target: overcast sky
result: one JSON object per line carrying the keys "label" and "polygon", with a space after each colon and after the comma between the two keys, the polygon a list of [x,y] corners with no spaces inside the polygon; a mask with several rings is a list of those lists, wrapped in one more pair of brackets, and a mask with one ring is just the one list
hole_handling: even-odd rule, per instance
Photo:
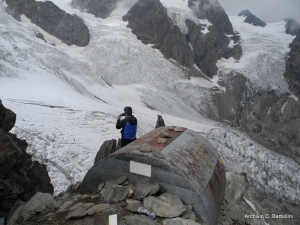
{"label": "overcast sky", "polygon": [[237,15],[241,11],[247,9],[253,14],[265,22],[276,22],[286,18],[293,18],[300,23],[300,0],[218,0],[223,7],[229,16],[232,15]]}

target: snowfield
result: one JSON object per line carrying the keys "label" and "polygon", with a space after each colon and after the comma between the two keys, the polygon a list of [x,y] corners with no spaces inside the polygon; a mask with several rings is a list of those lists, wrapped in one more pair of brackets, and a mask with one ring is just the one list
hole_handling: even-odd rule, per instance
{"label": "snowfield", "polygon": [[[72,8],[69,0],[60,1],[55,0],[58,6],[70,13],[75,13],[82,18],[90,30],[91,40],[87,47],[68,46],[34,25],[25,16],[20,23],[6,14],[4,6],[0,4],[0,98],[5,106],[17,113],[17,122],[12,132],[28,142],[27,152],[35,159],[46,165],[56,194],[66,189],[68,185],[82,180],[86,173],[93,164],[97,152],[104,141],[110,139],[119,139],[120,133],[115,128],[117,115],[123,112],[123,108],[128,105],[132,106],[139,123],[138,137],[154,129],[158,113],[163,116],[166,125],[178,125],[197,131],[210,140],[219,152],[228,171],[246,172],[249,183],[282,200],[300,204],[299,196],[300,190],[300,166],[292,160],[264,148],[239,131],[207,119],[204,113],[211,101],[210,89],[216,86],[217,76],[211,82],[201,78],[187,78],[185,69],[166,59],[159,51],[141,43],[121,19],[134,1],[121,5],[105,20]],[[219,76],[226,76],[226,73],[233,70],[242,71],[253,83],[257,82],[258,87],[269,89],[274,85],[282,91],[288,91],[282,75],[284,68],[284,58],[289,50],[288,45],[294,37],[284,34],[283,22],[268,25],[266,30],[242,23],[239,18],[232,17],[233,27],[241,34],[244,54],[240,62],[223,59],[219,61]],[[161,1],[168,9],[168,14],[180,9],[182,17],[177,20],[178,25],[187,16],[192,17],[191,11],[187,7],[187,0]],[[43,33],[47,43],[35,37],[37,31]],[[265,69],[258,69],[258,65]]]}

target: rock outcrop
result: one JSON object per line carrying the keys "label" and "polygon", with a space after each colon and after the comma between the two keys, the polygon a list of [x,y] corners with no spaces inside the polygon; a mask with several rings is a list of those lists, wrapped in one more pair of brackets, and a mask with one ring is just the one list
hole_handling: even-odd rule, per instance
{"label": "rock outcrop", "polygon": [[300,24],[295,21],[296,20],[290,19],[285,19],[286,25],[285,24],[286,32],[287,34],[296,35],[299,33],[300,29]]}
{"label": "rock outcrop", "polygon": [[161,115],[159,115],[157,116],[157,120],[156,124],[155,129],[161,127],[165,127],[165,124],[163,119]]}
{"label": "rock outcrop", "polygon": [[241,175],[230,173],[226,173],[226,179],[227,181],[225,194],[223,203],[221,208],[220,219],[220,224],[250,224],[261,225],[270,224],[274,225],[285,224],[289,225],[296,224],[300,224],[300,217],[297,211],[299,211],[300,207],[291,205],[286,203],[280,202],[267,196],[263,193],[256,189],[252,187],[247,187],[246,179],[245,175]]}
{"label": "rock outcrop", "polygon": [[90,40],[89,30],[81,18],[76,15],[72,15],[67,13],[59,8],[54,3],[50,1],[42,2],[37,2],[34,0],[27,0],[23,1],[17,0],[6,0],[8,6],[6,9],[7,13],[11,15],[16,19],[20,21],[21,19],[20,15],[24,14],[25,16],[29,18],[31,22],[37,25],[50,34],[56,37],[68,45],[87,46]]}
{"label": "rock outcrop", "polygon": [[300,163],[300,145],[298,136],[300,135],[298,127],[300,126],[300,103],[288,94],[278,95],[275,91],[263,92],[254,92],[250,81],[241,74],[235,73],[234,74],[230,74],[226,80],[220,80],[219,84],[226,88],[226,92],[216,94],[215,96],[219,109],[219,118],[223,121],[229,121],[233,126],[238,127],[247,133],[256,141],[266,147],[279,153],[290,157]]}
{"label": "rock outcrop", "polygon": [[193,10],[195,15],[200,19],[206,19],[224,33],[234,35],[233,28],[228,16],[225,11],[224,9],[217,0],[212,1],[210,0],[188,0],[188,6]]}
{"label": "rock outcrop", "polygon": [[242,16],[246,17],[244,21],[245,22],[251,24],[255,26],[258,26],[265,27],[267,24],[260,19],[254,15],[248,10],[245,10],[241,11],[238,15],[238,16]]}
{"label": "rock outcrop", "polygon": [[169,18],[166,10],[163,6],[159,0],[140,0],[133,6],[123,18],[124,21],[128,21],[128,26],[137,37],[140,40],[145,44],[153,44],[153,47],[159,49],[166,57],[171,58],[178,62],[179,64],[188,68],[192,67],[194,63],[193,54],[188,42],[184,34],[180,30],[178,26],[173,26],[172,22]]}
{"label": "rock outcrop", "polygon": [[[201,19],[208,19],[213,25],[209,27],[209,32],[205,34],[201,32],[203,25],[196,25],[192,20],[186,20],[186,24],[188,28],[188,35],[184,35],[181,31],[178,26],[173,24],[168,15],[166,10],[159,0],[139,0],[128,12],[123,18],[124,21],[128,21],[128,26],[137,37],[140,40],[145,44],[153,44],[153,47],[158,49],[167,57],[173,59],[186,68],[192,69],[195,63],[207,76],[211,77],[216,74],[217,70],[216,64],[218,59],[233,57],[238,60],[242,54],[242,50],[239,44],[239,37],[234,32],[228,17],[224,10],[218,2],[214,4],[209,1],[189,1],[189,7],[192,8],[196,16]],[[229,47],[230,41],[233,41],[233,47]]]}
{"label": "rock outcrop", "polygon": [[117,140],[113,139],[112,140],[108,140],[104,141],[104,142],[101,146],[98,152],[94,161],[94,164],[96,164],[96,163],[104,158],[109,155],[116,151]]}
{"label": "rock outcrop", "polygon": [[285,76],[288,82],[290,89],[294,95],[296,95],[299,99],[300,95],[300,46],[300,29],[298,29],[298,31],[297,35],[293,41],[290,45],[291,50],[288,55],[286,63],[286,67]]}
{"label": "rock outcrop", "polygon": [[9,109],[6,109],[3,105],[1,99],[0,102],[0,129],[7,133],[8,132],[14,127],[16,120],[16,114]]}
{"label": "rock outcrop", "polygon": [[[108,217],[112,214],[117,214],[118,224],[123,225],[143,224],[154,225],[162,224],[167,225],[209,225],[198,220],[193,212],[192,206],[187,206],[182,204],[181,199],[168,193],[164,193],[158,196],[152,196],[144,198],[143,202],[132,199],[135,195],[127,196],[126,200],[120,199],[112,205],[102,201],[107,198],[106,194],[98,190],[94,193],[80,195],[75,191],[77,184],[69,187],[67,191],[54,198],[48,194],[38,193],[26,203],[18,202],[15,209],[10,218],[9,225],[21,223],[26,225],[67,224],[98,224],[102,225],[107,224]],[[226,190],[220,213],[218,225],[248,224],[259,225],[272,224],[277,225],[284,224],[291,225],[300,223],[299,206],[295,206],[275,200],[269,197],[247,184],[246,174],[240,174],[226,173]],[[109,190],[112,184],[118,184],[125,188],[131,186],[126,177],[121,177],[115,180],[106,182],[104,188]],[[156,218],[152,219],[144,215],[137,215],[139,206],[156,214]],[[117,194],[112,198],[116,199]]]}
{"label": "rock outcrop", "polygon": [[36,161],[32,161],[31,156],[26,153],[27,144],[26,141],[18,139],[16,135],[8,133],[15,123],[16,119],[16,115],[12,111],[5,108],[0,100],[0,217],[6,216],[17,200],[27,201],[39,191],[46,192],[53,194],[53,186],[51,185],[46,166],[41,164]]}
{"label": "rock outcrop", "polygon": [[72,0],[71,4],[73,7],[92,14],[96,16],[97,17],[104,18],[104,19],[108,17],[113,10],[116,9],[117,4],[118,0]]}
{"label": "rock outcrop", "polygon": [[[237,60],[241,57],[242,53],[242,49],[238,42],[239,42],[239,36],[234,35],[230,38],[225,35],[223,29],[218,24],[209,27],[209,32],[206,34],[202,33],[202,25],[196,25],[194,21],[186,20],[186,24],[188,28],[188,35],[190,43],[193,49],[195,63],[201,70],[205,74],[210,77],[217,74],[218,69],[216,65],[217,61],[223,57],[227,59],[231,57]],[[228,47],[230,42],[231,41],[235,42],[233,48]]]}

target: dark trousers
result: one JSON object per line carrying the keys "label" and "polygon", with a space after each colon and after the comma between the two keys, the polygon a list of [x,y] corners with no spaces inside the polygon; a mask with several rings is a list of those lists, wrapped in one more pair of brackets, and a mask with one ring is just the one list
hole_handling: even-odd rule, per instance
{"label": "dark trousers", "polygon": [[121,141],[121,147],[123,147],[127,145],[135,140],[136,140],[136,138],[132,139],[128,139],[122,138]]}

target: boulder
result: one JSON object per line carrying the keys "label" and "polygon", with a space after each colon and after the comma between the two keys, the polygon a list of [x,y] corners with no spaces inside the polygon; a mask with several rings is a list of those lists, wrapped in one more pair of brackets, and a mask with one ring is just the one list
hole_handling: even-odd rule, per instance
{"label": "boulder", "polygon": [[75,219],[79,219],[87,215],[88,215],[88,210],[95,205],[94,204],[94,203],[78,203],[69,209],[69,213],[68,214],[65,218],[67,220]]}
{"label": "boulder", "polygon": [[138,212],[138,210],[141,206],[142,208],[141,202],[137,202],[139,203],[133,203],[129,204],[126,206],[126,210],[133,212]]}
{"label": "boulder", "polygon": [[125,219],[127,225],[131,225],[136,224],[136,225],[140,224],[147,225],[159,225],[159,223],[154,220],[151,219],[145,216],[141,215],[134,215],[132,216],[126,216]]}
{"label": "boulder", "polygon": [[186,207],[186,211],[181,214],[181,218],[190,220],[195,221],[196,221],[196,216],[192,209],[192,205],[187,205],[189,206],[184,206]]}
{"label": "boulder", "polygon": [[251,24],[255,26],[258,26],[265,27],[267,24],[260,19],[254,15],[248,10],[245,10],[241,11],[238,15],[238,16],[242,16],[246,17],[244,21],[245,22]]}
{"label": "boulder", "polygon": [[8,225],[20,224],[20,223],[24,222],[30,218],[35,214],[37,214],[41,212],[46,209],[53,209],[57,206],[55,201],[52,195],[48,193],[44,193],[38,192],[24,205],[22,205],[14,211],[11,215],[9,219]]}
{"label": "boulder", "polygon": [[158,115],[157,118],[157,120],[155,128],[156,129],[160,127],[165,127],[165,124],[163,119],[161,115]]}
{"label": "boulder", "polygon": [[114,213],[118,210],[117,209],[115,205],[105,204],[98,204],[96,205],[95,205],[88,209],[87,212],[88,215],[92,215],[99,212],[104,213]]}
{"label": "boulder", "polygon": [[116,146],[117,140],[113,139],[112,140],[108,140],[104,141],[104,142],[101,146],[98,152],[97,153],[96,157],[94,161],[94,165],[95,164],[99,161],[116,151]]}
{"label": "boulder", "polygon": [[148,197],[143,200],[144,206],[146,208],[154,212],[157,216],[169,218],[172,218],[180,216],[186,209],[181,200],[179,197],[172,195],[168,193],[164,193],[158,197],[154,197],[152,196]]}
{"label": "boulder", "polygon": [[26,210],[31,214],[36,214],[41,212],[45,209],[47,208],[49,209],[53,209],[57,207],[57,204],[52,195],[48,193],[44,193],[38,192],[25,204]]}
{"label": "boulder", "polygon": [[11,225],[20,224],[32,217],[32,216],[28,210],[27,210],[25,205],[23,205],[20,207],[13,213],[8,222],[8,225]]}
{"label": "boulder", "polygon": [[20,20],[20,15],[23,14],[31,20],[31,22],[42,28],[42,29],[59,39],[64,43],[68,45],[76,45],[82,47],[87,46],[90,40],[90,36],[89,31],[83,20],[76,15],[69,14],[62,10],[51,1],[40,2],[33,0],[26,0],[22,1],[18,0],[7,0],[8,7],[6,9],[7,13],[11,15],[18,20]]}
{"label": "boulder", "polygon": [[106,189],[103,191],[101,191],[101,194],[104,199],[105,202],[110,203],[116,203],[125,200],[129,192],[128,188],[125,186],[118,185],[114,185],[109,188],[110,189]]}
{"label": "boulder", "polygon": [[117,203],[117,202],[125,200],[128,195],[129,191],[129,187],[118,185],[124,183],[128,177],[122,176],[117,179],[111,181],[107,181],[105,184],[104,188],[100,192],[105,202],[110,203]]}
{"label": "boulder", "polygon": [[83,208],[79,208],[75,210],[70,212],[65,218],[66,220],[79,219],[87,215],[87,210],[86,210]]}
{"label": "boulder", "polygon": [[72,0],[71,4],[73,7],[92,14],[96,16],[104,19],[108,17],[113,10],[116,9],[118,0]]}
{"label": "boulder", "polygon": [[207,225],[206,223],[202,222],[199,223],[192,220],[190,220],[182,218],[175,218],[173,219],[167,219],[163,221],[163,225]]}
{"label": "boulder", "polygon": [[148,182],[150,183],[138,184],[136,185],[134,191],[134,195],[136,198],[137,199],[142,199],[146,197],[147,196],[153,195],[157,193],[159,191],[160,187],[158,183],[153,180],[153,181]]}
{"label": "boulder", "polygon": [[71,201],[67,201],[63,203],[63,206],[62,204],[57,212],[58,213],[64,212],[68,210],[68,209],[73,203],[73,201],[69,200]]}

